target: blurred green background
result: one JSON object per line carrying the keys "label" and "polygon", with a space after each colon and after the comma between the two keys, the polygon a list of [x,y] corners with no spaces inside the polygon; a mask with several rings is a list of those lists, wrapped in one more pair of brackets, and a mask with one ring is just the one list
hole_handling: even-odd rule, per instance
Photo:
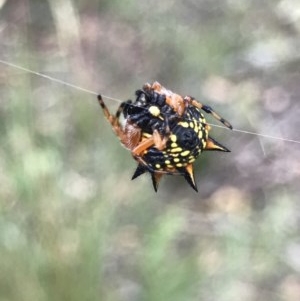
{"label": "blurred green background", "polygon": [[[219,301],[300,300],[300,212],[299,207],[300,145],[213,127],[211,135],[230,149],[231,153],[203,153],[195,165],[199,194],[195,193],[181,177],[164,177],[157,193],[153,192],[149,174],[130,182],[136,163],[121,145],[104,118],[94,95],[0,64],[0,301],[66,300],[135,301]],[[299,140],[300,88],[300,3],[296,0],[189,0],[183,1],[85,0],[0,0],[0,59],[35,70],[90,90],[123,100],[135,97],[133,92],[147,82],[157,80],[170,89],[184,95],[191,95],[212,106],[233,124],[235,128],[286,138]],[[105,99],[112,112],[119,106],[118,102]]]}

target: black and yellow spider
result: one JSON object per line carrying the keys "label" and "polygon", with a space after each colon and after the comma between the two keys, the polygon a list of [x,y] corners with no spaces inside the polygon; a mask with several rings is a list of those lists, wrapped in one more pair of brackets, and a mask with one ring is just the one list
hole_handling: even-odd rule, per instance
{"label": "black and yellow spider", "polygon": [[[215,150],[229,152],[227,148],[223,146],[210,137],[208,133],[210,128],[200,110],[210,114],[229,128],[232,129],[230,123],[221,117],[211,108],[200,103],[190,96],[183,97],[161,86],[157,81],[152,84],[145,84],[141,90],[136,91],[136,99],[134,103],[130,100],[121,104],[115,115],[111,115],[100,94],[98,97],[99,102],[103,110],[105,116],[110,123],[115,133],[119,138],[123,146],[130,151],[134,159],[138,162],[138,166],[132,178],[133,179],[146,172],[151,173],[154,190],[157,191],[159,181],[163,175],[183,175],[192,188],[197,191],[197,187],[194,179],[193,166],[192,164],[203,150]],[[123,114],[125,121],[124,125],[122,126],[119,119],[121,114]]]}

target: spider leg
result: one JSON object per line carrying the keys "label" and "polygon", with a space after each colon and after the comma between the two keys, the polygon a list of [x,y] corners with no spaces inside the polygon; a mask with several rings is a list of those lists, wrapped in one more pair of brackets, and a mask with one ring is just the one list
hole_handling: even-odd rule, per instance
{"label": "spider leg", "polygon": [[166,144],[167,144],[169,138],[170,130],[168,119],[166,119],[164,127],[165,127],[165,134],[162,136],[157,129],[154,129],[153,132],[152,136],[140,142],[132,151],[133,156],[140,156],[144,151],[153,146],[154,146],[160,151],[166,148]]}
{"label": "spider leg", "polygon": [[111,125],[114,132],[119,138],[121,142],[124,146],[130,150],[131,150],[139,143],[141,132],[141,130],[130,124],[126,125],[124,130],[120,124],[119,119],[120,115],[123,111],[125,107],[128,102],[125,102],[121,103],[117,111],[115,116],[111,114],[104,102],[101,96],[102,95],[98,95],[98,101],[101,107],[106,118]]}
{"label": "spider leg", "polygon": [[139,113],[129,117],[129,119],[132,123],[137,125],[138,126],[142,128],[147,128],[147,126],[149,123],[149,116],[146,115],[145,112],[141,112]]}
{"label": "spider leg", "polygon": [[115,118],[109,111],[104,102],[101,95],[99,94],[97,97],[99,103],[107,120],[108,120],[110,124],[111,122],[111,126]]}
{"label": "spider leg", "polygon": [[115,115],[116,119],[119,119],[122,112],[123,114],[125,107],[131,104],[131,100],[127,100],[129,101],[123,102],[121,103],[117,110]]}
{"label": "spider leg", "polygon": [[103,111],[106,118],[113,127],[116,126],[120,126],[119,122],[119,118],[125,107],[129,102],[130,101],[124,102],[122,102],[116,112],[115,116],[111,114],[104,102],[101,95],[97,95],[98,101]]}
{"label": "spider leg", "polygon": [[162,150],[165,149],[167,141],[168,141],[169,137],[167,136],[161,137],[161,136],[157,130],[154,130],[152,136],[140,142],[132,151],[133,156],[140,156],[144,151],[153,146],[155,146],[158,150]]}
{"label": "spider leg", "polygon": [[154,143],[154,145],[157,149],[161,151],[164,150],[169,139],[170,133],[171,132],[170,130],[169,121],[167,117],[165,120],[164,129],[164,133],[162,136],[157,129],[153,130],[152,138]]}
{"label": "spider leg", "polygon": [[163,138],[157,130],[154,130],[153,133],[152,137],[153,137],[154,144],[157,149],[161,151],[166,148],[166,144],[169,138],[168,136],[164,136]]}
{"label": "spider leg", "polygon": [[214,118],[218,120],[222,123],[227,127],[230,129],[232,129],[233,128],[231,124],[226,120],[214,111],[210,106],[204,105],[193,98],[189,96],[186,96],[185,99],[186,100],[191,103],[191,104],[199,109],[203,110],[204,111],[209,114],[211,114]]}
{"label": "spider leg", "polygon": [[155,145],[153,136],[150,137],[140,142],[132,151],[132,155],[135,157],[139,156],[146,150],[152,146]]}

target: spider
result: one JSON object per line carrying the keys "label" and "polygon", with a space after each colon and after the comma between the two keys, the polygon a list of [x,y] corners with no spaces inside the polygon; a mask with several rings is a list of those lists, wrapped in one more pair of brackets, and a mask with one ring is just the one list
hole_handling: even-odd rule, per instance
{"label": "spider", "polygon": [[[223,146],[208,135],[210,128],[200,110],[210,114],[229,128],[232,129],[231,124],[215,112],[211,107],[204,105],[197,101],[193,97],[187,96],[183,97],[161,86],[157,81],[152,84],[146,83],[141,90],[136,90],[136,99],[134,103],[131,100],[121,103],[115,115],[111,115],[100,94],[97,99],[103,110],[105,116],[111,125],[115,133],[119,138],[122,145],[130,151],[133,157],[138,163],[138,165],[132,179],[137,177],[146,172],[151,174],[154,190],[157,191],[160,180],[163,175],[182,175],[196,192],[198,192],[194,177],[193,163],[203,150],[213,150],[229,152],[227,148]],[[121,113],[125,119],[124,127],[121,125],[120,118]]]}

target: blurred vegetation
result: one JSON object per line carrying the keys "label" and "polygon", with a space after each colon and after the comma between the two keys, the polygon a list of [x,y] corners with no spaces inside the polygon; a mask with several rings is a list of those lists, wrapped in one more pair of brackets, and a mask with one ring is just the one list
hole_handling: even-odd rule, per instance
{"label": "blurred vegetation", "polygon": [[[165,177],[157,194],[152,191],[149,175],[130,181],[135,165],[129,153],[122,147],[104,118],[94,95],[1,64],[0,79],[0,301],[53,300],[158,301],[179,300],[232,301],[273,300],[298,301],[300,296],[300,218],[299,211],[300,149],[297,144],[214,128],[211,135],[232,150],[230,154],[205,153],[196,162],[196,177],[199,193],[195,193],[181,177]],[[297,0],[199,0],[150,2],[129,0],[124,1],[78,0],[1,0],[0,5],[0,59],[41,72],[84,88],[123,100],[134,97],[134,91],[144,83],[156,80],[177,93],[192,95],[204,103],[209,103],[237,128],[285,138],[300,140],[299,130],[300,62],[299,49],[300,27],[300,6]],[[115,110],[119,103],[106,99],[110,109]]]}

